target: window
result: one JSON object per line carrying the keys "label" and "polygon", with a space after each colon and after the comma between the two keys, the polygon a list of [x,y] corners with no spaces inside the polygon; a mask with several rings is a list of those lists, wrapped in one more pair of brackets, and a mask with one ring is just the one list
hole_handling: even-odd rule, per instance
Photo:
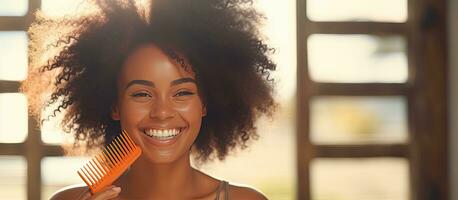
{"label": "window", "polygon": [[[26,31],[33,20],[33,12],[40,7],[45,14],[51,17],[61,17],[73,12],[91,12],[80,0],[0,0],[0,171],[0,199],[47,199],[58,189],[74,183],[82,183],[76,172],[88,159],[84,157],[63,157],[64,153],[59,145],[68,142],[58,127],[59,115],[56,119],[44,124],[39,131],[36,127],[36,120],[27,117],[26,102],[24,95],[18,92],[19,82],[26,77],[27,67],[27,54],[28,36]],[[245,151],[234,153],[235,157],[230,155],[224,163],[216,162],[206,164],[200,169],[214,176],[223,178],[231,182],[237,182],[251,185],[264,192],[271,199],[295,199],[295,168],[294,164],[295,154],[294,138],[295,128],[295,99],[296,81],[289,76],[295,73],[295,25],[293,12],[295,8],[294,0],[285,2],[279,1],[272,2],[264,1],[259,1],[254,5],[265,13],[269,20],[262,30],[269,39],[269,43],[276,49],[275,61],[280,66],[279,71],[272,74],[279,82],[279,88],[276,98],[282,108],[273,121],[260,120],[258,124],[261,137],[256,141]],[[277,159],[272,163],[272,155],[276,155]],[[293,38],[285,43],[284,38]],[[58,176],[54,173],[57,169],[60,172]],[[283,26],[282,30],[277,28]]]}
{"label": "window", "polygon": [[298,145],[297,151],[298,165],[298,199],[310,199],[314,200],[337,199],[347,200],[362,199],[391,199],[396,200],[419,199],[448,199],[446,98],[445,94],[446,84],[445,1],[421,0],[412,1],[402,0],[297,0],[298,98],[298,129],[297,133]]}
{"label": "window", "polygon": [[68,171],[73,170],[72,173],[64,173],[66,177],[55,178],[55,174],[49,173],[63,162],[76,167],[81,166],[86,159],[77,157],[61,158],[63,151],[59,145],[64,140],[49,135],[57,135],[54,121],[47,124],[43,129],[45,133],[42,138],[41,130],[36,129],[36,121],[28,117],[27,110],[27,104],[25,96],[19,92],[19,82],[25,79],[27,74],[28,50],[28,36],[26,32],[34,17],[32,12],[43,6],[48,6],[50,2],[38,0],[0,0],[0,37],[0,169],[3,173],[0,173],[0,199],[41,199],[47,199],[56,189],[69,184],[79,182],[76,169],[66,168]]}

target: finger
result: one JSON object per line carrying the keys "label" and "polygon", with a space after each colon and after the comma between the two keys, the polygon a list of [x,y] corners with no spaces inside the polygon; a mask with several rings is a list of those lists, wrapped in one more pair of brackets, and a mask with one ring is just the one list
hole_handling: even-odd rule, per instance
{"label": "finger", "polygon": [[121,191],[121,188],[119,187],[114,186],[110,186],[106,188],[99,192],[98,192],[92,196],[91,200],[105,200],[113,198],[118,196]]}

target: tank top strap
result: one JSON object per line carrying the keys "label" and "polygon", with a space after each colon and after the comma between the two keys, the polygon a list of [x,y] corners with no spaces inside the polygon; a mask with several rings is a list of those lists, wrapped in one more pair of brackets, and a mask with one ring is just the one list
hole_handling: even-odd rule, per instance
{"label": "tank top strap", "polygon": [[221,192],[225,192],[223,193],[224,195],[224,200],[228,200],[228,189],[229,185],[227,181],[222,180],[218,187],[216,194],[216,196],[215,200],[220,200],[220,199]]}
{"label": "tank top strap", "polygon": [[225,196],[224,200],[229,200],[228,189],[229,191],[229,183],[225,181],[223,181],[224,185],[224,191],[225,193],[224,198]]}

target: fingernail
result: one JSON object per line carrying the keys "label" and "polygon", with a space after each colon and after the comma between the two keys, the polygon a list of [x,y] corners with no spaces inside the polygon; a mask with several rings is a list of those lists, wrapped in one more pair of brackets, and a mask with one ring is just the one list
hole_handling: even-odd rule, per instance
{"label": "fingernail", "polygon": [[112,188],[113,191],[118,193],[119,191],[120,193],[121,189],[120,187],[116,187]]}

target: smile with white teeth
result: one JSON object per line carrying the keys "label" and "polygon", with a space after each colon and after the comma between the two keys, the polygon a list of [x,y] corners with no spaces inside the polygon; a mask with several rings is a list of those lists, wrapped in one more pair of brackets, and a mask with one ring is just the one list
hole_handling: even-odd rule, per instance
{"label": "smile with white teeth", "polygon": [[146,129],[144,132],[147,136],[152,137],[159,140],[167,140],[172,138],[176,136],[180,133],[182,129],[180,128],[177,128],[173,129]]}

